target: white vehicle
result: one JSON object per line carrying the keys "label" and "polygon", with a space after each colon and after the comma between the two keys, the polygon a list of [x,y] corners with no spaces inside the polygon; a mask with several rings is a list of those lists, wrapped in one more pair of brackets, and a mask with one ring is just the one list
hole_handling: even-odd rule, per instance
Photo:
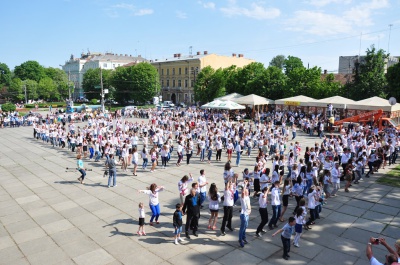
{"label": "white vehicle", "polygon": [[175,106],[172,101],[165,101],[164,100],[163,105],[169,107],[174,107]]}

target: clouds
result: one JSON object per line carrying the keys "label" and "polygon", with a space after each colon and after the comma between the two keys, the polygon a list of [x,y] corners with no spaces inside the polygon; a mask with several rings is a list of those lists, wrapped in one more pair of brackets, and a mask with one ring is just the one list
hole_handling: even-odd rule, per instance
{"label": "clouds", "polygon": [[377,10],[387,8],[389,5],[388,0],[372,0],[361,3],[357,1],[358,5],[349,0],[320,0],[318,5],[316,0],[309,0],[307,3],[321,7],[325,5],[336,3],[337,5],[335,11],[331,11],[330,13],[320,9],[314,10],[299,10],[294,12],[292,18],[288,19],[285,23],[287,30],[305,32],[313,35],[324,36],[350,33],[354,33],[355,30],[360,30],[366,27],[374,25],[373,16]]}
{"label": "clouds", "polygon": [[219,9],[223,14],[229,17],[243,16],[245,17],[252,18],[257,20],[261,20],[272,19],[276,18],[280,16],[281,12],[278,8],[270,7],[265,7],[261,2],[259,3],[254,2],[250,4],[250,8],[242,7],[238,5],[237,4],[235,0],[229,0],[228,5]]}
{"label": "clouds", "polygon": [[176,12],[176,17],[182,19],[187,19],[187,14],[184,12],[179,10],[177,11]]}
{"label": "clouds", "polygon": [[154,10],[149,8],[138,8],[132,4],[123,3],[119,3],[109,7],[104,9],[104,10],[109,17],[116,18],[120,16],[120,13],[127,13],[131,16],[141,16],[150,15],[154,13]]}
{"label": "clouds", "polygon": [[202,7],[206,9],[210,9],[214,10],[216,5],[215,4],[214,2],[208,2],[198,1],[198,2]]}

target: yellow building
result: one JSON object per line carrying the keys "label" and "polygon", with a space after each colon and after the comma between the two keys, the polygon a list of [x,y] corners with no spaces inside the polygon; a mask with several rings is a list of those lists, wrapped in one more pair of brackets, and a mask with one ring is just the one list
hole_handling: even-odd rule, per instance
{"label": "yellow building", "polygon": [[183,56],[180,53],[174,54],[172,58],[162,59],[161,60],[157,59],[150,61],[153,66],[157,68],[160,79],[162,101],[169,100],[177,104],[182,102],[186,104],[190,104],[194,103],[194,94],[193,89],[197,75],[201,70],[203,68],[209,66],[214,69],[225,68],[235,65],[238,67],[242,67],[254,62],[254,60],[244,58],[243,54],[232,54],[232,56],[225,56],[214,54],[209,54],[206,50],[202,53],[197,51],[196,55],[191,55]]}

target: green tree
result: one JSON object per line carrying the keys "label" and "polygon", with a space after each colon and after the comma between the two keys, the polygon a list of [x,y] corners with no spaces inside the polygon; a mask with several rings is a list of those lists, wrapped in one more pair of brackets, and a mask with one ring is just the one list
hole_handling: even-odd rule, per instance
{"label": "green tree", "polygon": [[38,99],[38,83],[36,81],[32,80],[25,80],[24,83],[25,88],[26,86],[27,98],[28,100],[33,99],[33,100]]}
{"label": "green tree", "polygon": [[26,79],[34,80],[38,83],[42,78],[46,77],[44,67],[40,65],[37,61],[27,61],[18,66],[15,67],[14,72],[15,76],[21,79],[22,80],[28,80]]}
{"label": "green tree", "polygon": [[9,86],[11,81],[11,72],[8,66],[4,63],[0,63],[0,89],[3,86]]}
{"label": "green tree", "polygon": [[227,94],[234,93],[234,92],[242,94],[244,92],[240,91],[239,86],[237,81],[237,77],[239,68],[238,68],[234,65],[227,68],[224,68],[223,70],[226,81],[225,89]]}
{"label": "green tree", "polygon": [[148,63],[140,63],[130,67],[118,67],[112,74],[110,80],[111,86],[115,87],[115,94],[114,98],[118,101],[123,102],[132,99],[136,101],[143,102],[150,100],[159,93],[160,89],[158,73],[155,67]]}
{"label": "green tree", "polygon": [[[83,77],[82,85],[85,95],[86,98],[90,100],[93,99],[98,99],[100,98],[101,90],[97,87],[99,87],[101,83],[100,80],[100,68],[95,68],[97,69],[88,69],[85,73]],[[111,80],[112,70],[106,70],[102,69],[103,88],[108,89],[110,89],[111,85]],[[107,95],[109,97],[113,95]]]}
{"label": "green tree", "polygon": [[7,92],[8,97],[12,99],[14,101],[20,101],[24,99],[24,89],[23,87],[24,85],[22,80],[18,78],[13,78],[10,83],[10,85],[8,89],[8,94]]}
{"label": "green tree", "polygon": [[286,75],[290,74],[290,72],[298,68],[304,68],[304,66],[302,61],[300,58],[292,56],[289,56],[285,59],[284,64],[285,73]]}
{"label": "green tree", "polygon": [[243,67],[238,73],[239,84],[243,84],[243,89],[244,95],[255,94],[262,96],[266,95],[266,85],[268,77],[265,68],[263,64],[261,63],[254,62]]}
{"label": "green tree", "polygon": [[278,55],[274,57],[273,57],[269,64],[269,66],[274,66],[282,70],[283,70],[285,65],[285,61],[286,59],[284,55]]}
{"label": "green tree", "polygon": [[319,67],[315,67],[308,69],[304,67],[294,67],[288,72],[287,77],[287,81],[285,90],[284,95],[286,97],[290,97],[298,95],[303,95],[316,98],[322,98],[320,93],[321,85],[321,70]]}
{"label": "green tree", "polygon": [[373,44],[371,47],[367,49],[366,54],[362,61],[358,62],[356,65],[356,69],[354,75],[353,82],[346,87],[348,88],[352,99],[357,100],[368,98],[373,96],[377,96],[386,97],[385,90],[386,90],[387,82],[385,75],[385,61],[388,57],[383,49],[377,50],[375,48]]}
{"label": "green tree", "polygon": [[53,99],[58,100],[60,99],[60,95],[57,89],[57,86],[55,82],[49,77],[45,77],[41,79],[38,84],[38,94],[40,98],[48,100]]}
{"label": "green tree", "polygon": [[387,71],[386,77],[387,81],[386,93],[388,98],[393,97],[395,97],[399,102],[400,100],[400,63],[398,63],[388,68]]}
{"label": "green tree", "polygon": [[225,94],[226,79],[224,70],[221,68],[215,71],[211,66],[206,66],[208,67],[203,68],[196,78],[196,82],[194,88],[194,95],[195,101],[199,101],[203,103],[212,101],[214,98],[222,96]]}
{"label": "green tree", "polygon": [[284,97],[284,89],[286,86],[287,78],[280,68],[273,66],[269,66],[266,70],[267,77],[268,77],[265,85],[267,89],[266,93],[264,96],[271,99],[280,99]]}
{"label": "green tree", "polygon": [[48,67],[50,68],[45,68],[45,75],[53,80],[53,81],[56,85],[57,88],[56,88],[60,98],[68,98],[69,94],[69,90],[70,91],[72,96],[74,88],[73,86],[73,82],[69,81],[68,82],[68,77],[66,73],[62,70],[57,68]]}
{"label": "green tree", "polygon": [[322,79],[319,93],[318,93],[320,98],[332,97],[333,96],[339,95],[343,95],[342,85],[338,82],[334,81],[334,74],[331,73],[327,75]]}

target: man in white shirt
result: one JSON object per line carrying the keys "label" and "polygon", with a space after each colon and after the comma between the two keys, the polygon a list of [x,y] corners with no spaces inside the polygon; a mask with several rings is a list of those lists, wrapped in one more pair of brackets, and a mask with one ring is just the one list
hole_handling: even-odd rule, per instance
{"label": "man in white shirt", "polygon": [[274,187],[271,190],[271,203],[272,207],[273,215],[268,224],[269,229],[271,230],[273,229],[272,225],[274,225],[274,227],[277,227],[277,222],[281,214],[281,207],[280,196],[279,181],[275,181],[274,183]]}
{"label": "man in white shirt", "polygon": [[206,197],[207,187],[208,182],[206,180],[204,168],[200,170],[200,175],[198,179],[199,189],[200,198],[200,202],[199,203],[201,208],[203,208],[203,205],[202,205],[204,202]]}

